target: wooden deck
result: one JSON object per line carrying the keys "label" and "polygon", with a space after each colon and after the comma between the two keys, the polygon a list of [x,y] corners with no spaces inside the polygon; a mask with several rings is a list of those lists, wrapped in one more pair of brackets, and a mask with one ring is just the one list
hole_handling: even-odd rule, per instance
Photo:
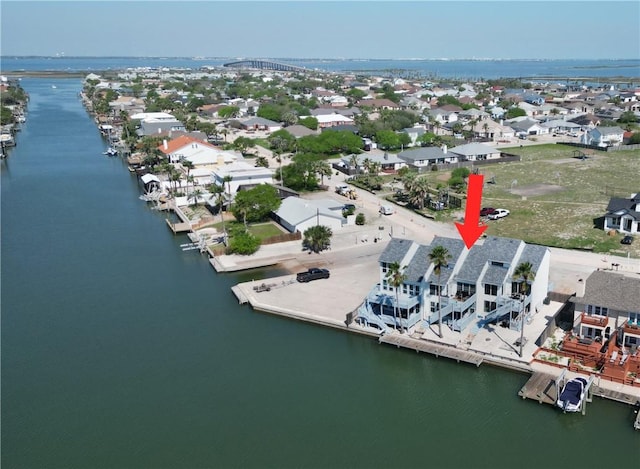
{"label": "wooden deck", "polygon": [[457,349],[453,347],[437,344],[423,340],[416,339],[398,334],[384,334],[379,339],[379,343],[391,344],[400,347],[411,349],[417,352],[422,352],[429,353],[438,357],[440,356],[462,362],[469,363],[478,366],[483,362],[483,358],[479,355],[472,352]]}
{"label": "wooden deck", "polygon": [[559,391],[556,387],[556,376],[549,374],[535,371],[527,382],[521,389],[518,394],[518,395],[524,399],[531,399],[543,403],[554,405],[556,404],[557,396]]}
{"label": "wooden deck", "polygon": [[171,223],[168,219],[164,219],[169,227],[173,232],[175,234],[179,233],[190,232],[191,230],[191,225],[188,223]]}

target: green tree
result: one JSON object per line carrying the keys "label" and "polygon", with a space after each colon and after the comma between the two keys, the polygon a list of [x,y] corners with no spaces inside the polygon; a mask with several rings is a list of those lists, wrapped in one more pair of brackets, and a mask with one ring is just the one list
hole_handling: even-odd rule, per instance
{"label": "green tree", "polygon": [[238,106],[227,106],[220,108],[218,111],[218,116],[223,119],[234,118],[239,116],[240,112],[240,110]]}
{"label": "green tree", "polygon": [[224,195],[224,191],[223,187],[216,184],[210,184],[207,188],[210,193],[215,197],[215,204],[217,204],[221,220],[221,224],[223,235],[223,242],[226,246],[226,232],[224,219],[223,212],[223,207],[225,199]]}
{"label": "green tree", "polygon": [[317,118],[313,117],[307,117],[303,118],[300,118],[298,122],[299,124],[312,130],[317,130],[318,126],[318,122]]}
{"label": "green tree", "polygon": [[360,226],[364,225],[366,223],[366,219],[364,214],[362,213],[358,213],[356,216],[355,223]]}
{"label": "green tree", "polygon": [[420,210],[423,210],[425,206],[425,201],[429,194],[429,188],[428,179],[425,177],[416,177],[410,185],[409,196],[409,202],[415,207]]}
{"label": "green tree", "polygon": [[513,278],[518,284],[518,291],[522,296],[522,301],[521,322],[520,326],[521,330],[520,339],[520,345],[519,356],[522,357],[523,355],[524,328],[525,324],[525,300],[530,291],[530,284],[535,278],[535,273],[533,269],[533,265],[529,262],[522,262],[515,267]]}
{"label": "green tree", "polygon": [[[388,269],[385,277],[389,285],[393,287],[395,292],[394,313],[394,317],[396,325],[396,330],[398,327],[398,316],[399,294],[399,287],[403,284],[407,277],[405,273],[405,268],[401,266],[398,262],[394,262],[388,265]],[[402,326],[400,322],[400,331],[402,331]],[[408,324],[408,316],[407,318],[407,326]]]}
{"label": "green tree", "polygon": [[438,276],[438,300],[439,332],[440,339],[443,337],[442,330],[442,307],[441,303],[442,291],[441,278],[442,268],[447,266],[451,256],[448,250],[443,246],[437,244],[428,255],[430,262],[434,264],[434,268],[433,272]]}
{"label": "green tree", "polygon": [[272,211],[276,211],[280,207],[281,201],[277,190],[272,186],[265,184],[261,184],[253,188],[245,191],[241,191],[236,194],[234,203],[232,207],[232,211],[237,220],[242,219],[245,224],[248,222],[258,222],[267,219]]}
{"label": "green tree", "polygon": [[375,138],[378,145],[382,149],[387,150],[392,149],[396,149],[400,147],[400,139],[398,134],[391,130],[381,130],[376,133]]}
{"label": "green tree", "polygon": [[260,248],[260,240],[255,236],[246,230],[236,232],[231,236],[227,253],[231,254],[250,255],[255,253]]}
{"label": "green tree", "polygon": [[516,106],[517,107],[513,107],[509,108],[505,114],[505,119],[511,119],[517,117],[526,116],[526,111]]}
{"label": "green tree", "polygon": [[317,225],[308,228],[304,231],[302,244],[304,248],[316,253],[323,251],[330,248],[331,238],[333,234],[331,228],[323,225]]}

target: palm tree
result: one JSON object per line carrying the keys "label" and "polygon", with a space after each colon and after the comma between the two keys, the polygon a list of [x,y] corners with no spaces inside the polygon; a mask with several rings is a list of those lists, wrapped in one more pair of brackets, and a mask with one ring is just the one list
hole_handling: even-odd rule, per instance
{"label": "palm tree", "polygon": [[[403,284],[407,277],[405,273],[404,274],[405,267],[401,267],[401,266],[398,262],[394,262],[388,265],[388,270],[386,274],[386,278],[391,286],[395,288],[395,292],[394,317],[396,324],[397,329],[397,324],[399,296],[399,287]],[[408,316],[407,319],[408,322]]]}
{"label": "palm tree", "polygon": [[227,187],[227,191],[228,199],[231,200],[231,194],[230,183],[233,179],[234,178],[230,175],[226,175],[222,178],[223,186],[225,183]]}
{"label": "palm tree", "polygon": [[316,253],[328,249],[330,246],[330,240],[333,234],[331,228],[323,225],[315,225],[305,230],[303,234],[303,247],[308,249]]}
{"label": "palm tree", "polygon": [[429,259],[434,265],[434,272],[438,277],[438,305],[439,327],[439,335],[441,339],[443,336],[442,331],[441,298],[442,293],[441,276],[441,269],[446,266],[451,258],[449,251],[443,246],[439,245],[434,247],[428,255]]}
{"label": "palm tree", "polygon": [[316,161],[314,164],[316,173],[320,174],[321,180],[321,185],[324,185],[324,177],[326,176],[330,176],[332,172],[331,168],[328,162],[327,162],[323,160],[319,160],[321,161]]}
{"label": "palm tree", "polygon": [[199,189],[195,189],[191,194],[189,194],[188,198],[193,200],[194,201],[194,205],[197,206],[199,205],[199,198],[200,198],[202,194],[202,190],[198,188]]}
{"label": "palm tree", "polygon": [[521,282],[518,289],[521,296],[522,305],[521,320],[520,350],[519,353],[521,358],[523,354],[524,323],[525,325],[525,309],[524,304],[530,290],[530,286],[529,282],[535,280],[535,273],[532,264],[529,262],[523,262],[517,265],[513,275],[513,279],[518,282]]}
{"label": "palm tree", "polygon": [[208,187],[209,192],[216,196],[216,204],[218,204],[221,221],[223,236],[226,236],[226,232],[225,228],[223,212],[224,195],[224,191],[223,187],[222,187],[217,184],[210,184]]}
{"label": "palm tree", "polygon": [[420,210],[424,210],[424,203],[426,198],[429,194],[429,190],[428,181],[426,177],[418,177],[413,180],[409,192],[409,202],[414,206]]}
{"label": "palm tree", "polygon": [[350,156],[349,163],[350,167],[356,168],[355,169],[355,174],[356,178],[357,178],[359,171],[359,159],[357,154],[353,154]]}

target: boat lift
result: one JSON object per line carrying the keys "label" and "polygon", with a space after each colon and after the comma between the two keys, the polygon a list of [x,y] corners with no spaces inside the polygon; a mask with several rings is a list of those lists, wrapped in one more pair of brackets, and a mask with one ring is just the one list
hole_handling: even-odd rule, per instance
{"label": "boat lift", "polygon": [[[592,402],[593,398],[592,385],[595,379],[594,375],[590,375],[587,381],[584,392],[584,398],[581,403],[581,411],[582,415],[586,415],[586,404]],[[565,368],[561,373],[555,380],[556,394],[556,403],[559,398],[561,391],[568,380],[569,380],[566,374],[568,370]]]}

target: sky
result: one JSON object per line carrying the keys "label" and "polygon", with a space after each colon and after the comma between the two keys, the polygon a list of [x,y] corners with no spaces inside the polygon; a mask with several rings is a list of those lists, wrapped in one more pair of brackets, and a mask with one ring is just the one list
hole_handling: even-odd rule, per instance
{"label": "sky", "polygon": [[333,58],[408,58],[597,59],[640,59],[640,3],[636,0],[620,1],[419,1],[226,1],[55,1],[1,0],[0,5],[0,55],[24,55],[198,57]]}

